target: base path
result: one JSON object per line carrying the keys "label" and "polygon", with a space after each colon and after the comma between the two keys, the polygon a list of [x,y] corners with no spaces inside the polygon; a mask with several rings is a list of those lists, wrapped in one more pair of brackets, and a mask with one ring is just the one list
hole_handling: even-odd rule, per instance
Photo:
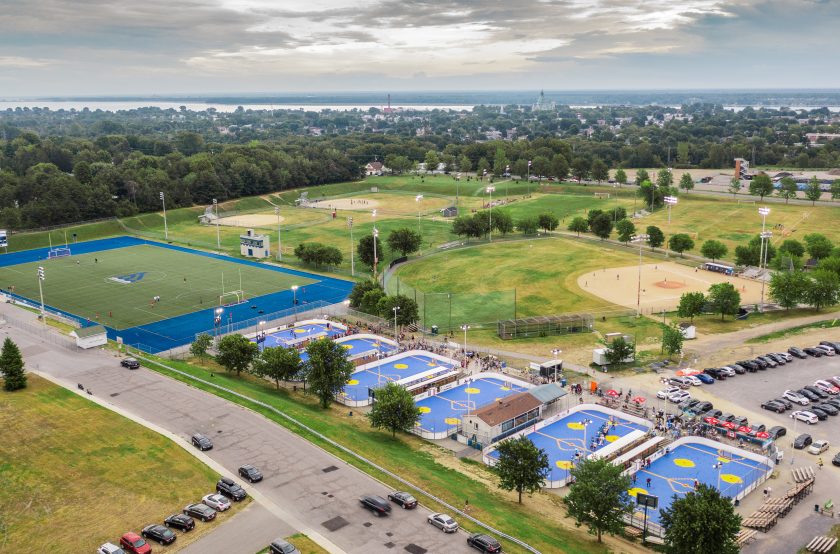
{"label": "base path", "polygon": [[367,198],[355,198],[341,198],[310,201],[307,206],[311,208],[329,209],[336,210],[370,210],[376,208],[380,205],[379,201]]}
{"label": "base path", "polygon": [[[264,214],[257,213],[255,214],[244,214],[219,218],[219,225],[226,226],[245,227],[249,228],[258,227],[269,227],[278,225],[278,216],[273,214],[263,213]],[[280,215],[279,220],[281,223],[286,219]]]}
{"label": "base path", "polygon": [[[641,280],[640,305],[644,313],[654,313],[664,309],[670,311],[678,306],[681,295],[687,292],[700,292],[707,293],[710,285],[726,282],[733,284],[740,294],[742,304],[760,303],[761,293],[761,282],[717,273],[672,262],[664,262],[653,264],[644,264],[641,268]],[[614,268],[608,268],[582,274],[577,281],[580,288],[587,292],[612,303],[630,308],[636,308],[639,291],[639,265]],[[765,296],[769,292],[765,286]]]}

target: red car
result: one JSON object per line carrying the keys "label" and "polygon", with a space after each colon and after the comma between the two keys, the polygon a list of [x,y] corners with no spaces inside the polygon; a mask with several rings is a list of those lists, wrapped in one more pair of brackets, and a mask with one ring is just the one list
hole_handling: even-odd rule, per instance
{"label": "red car", "polygon": [[128,554],[152,554],[152,547],[139,535],[133,532],[128,532],[123,535],[120,540],[120,545]]}

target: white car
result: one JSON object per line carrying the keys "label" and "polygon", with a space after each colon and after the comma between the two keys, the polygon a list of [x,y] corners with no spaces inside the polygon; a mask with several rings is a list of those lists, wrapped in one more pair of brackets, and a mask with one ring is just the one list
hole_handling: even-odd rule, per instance
{"label": "white car", "polygon": [[836,395],[840,392],[840,388],[839,388],[830,382],[825,380],[818,380],[814,382],[814,386],[827,393],[832,395]]}
{"label": "white car", "polygon": [[791,354],[784,352],[777,352],[776,355],[783,358],[785,361],[789,363],[789,362],[793,361],[793,357]]}
{"label": "white car", "polygon": [[695,376],[691,375],[693,376],[687,376],[684,378],[690,382],[692,386],[700,386],[703,384],[701,380]]}
{"label": "white car", "polygon": [[807,450],[810,454],[818,455],[826,451],[830,447],[829,441],[825,440],[817,440],[810,445]]}
{"label": "white car", "polygon": [[840,376],[833,376],[826,379],[826,380],[836,386],[840,386]]}
{"label": "white car", "polygon": [[446,533],[453,533],[458,531],[459,527],[458,523],[448,515],[440,513],[434,513],[427,517],[428,523],[440,529]]}
{"label": "white car", "polygon": [[675,392],[668,396],[668,400],[676,404],[691,399],[691,395],[687,392],[682,390],[678,390],[680,391]]}
{"label": "white car", "polygon": [[807,411],[794,411],[790,416],[790,417],[800,421],[804,421],[808,425],[814,424],[818,422],[818,417],[811,412]]}
{"label": "white car", "polygon": [[810,403],[808,399],[800,393],[790,390],[786,390],[782,396],[786,399],[793,403],[799,404],[805,406]]}
{"label": "white car", "polygon": [[672,394],[683,390],[678,387],[668,387],[664,389],[657,392],[656,396],[660,399],[667,399]]}
{"label": "white car", "polygon": [[219,494],[208,494],[201,499],[203,503],[219,512],[225,511],[231,507],[231,501],[226,497]]}
{"label": "white car", "polygon": [[824,345],[818,345],[813,348],[823,351],[826,356],[833,356],[836,354],[835,353],[834,349],[828,346]]}
{"label": "white car", "polygon": [[733,377],[737,375],[737,372],[732,368],[728,366],[724,366],[720,368],[719,368],[721,372],[727,376],[728,377]]}
{"label": "white car", "polygon": [[97,554],[126,554],[124,550],[118,546],[117,546],[109,542],[100,546],[97,551]]}

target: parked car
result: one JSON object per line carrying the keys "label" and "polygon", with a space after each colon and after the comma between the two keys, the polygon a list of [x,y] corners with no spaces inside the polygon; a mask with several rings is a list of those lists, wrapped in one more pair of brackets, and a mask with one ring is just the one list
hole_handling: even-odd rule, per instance
{"label": "parked car", "polygon": [[750,425],[750,426],[752,434],[754,434],[760,432],[766,431],[766,426],[763,424],[758,423],[758,424],[754,423]]}
{"label": "parked car", "polygon": [[287,541],[281,538],[277,538],[270,543],[269,548],[269,554],[300,554],[300,551],[293,545]]}
{"label": "parked car", "polygon": [[498,553],[502,552],[501,544],[494,538],[484,534],[477,533],[470,535],[467,539],[467,544],[473,548],[486,553]]}
{"label": "parked car", "polygon": [[778,366],[779,365],[776,361],[769,357],[765,355],[761,356],[759,356],[756,358],[766,363],[770,368],[774,368]]}
{"label": "parked car", "polygon": [[240,501],[247,497],[247,492],[237,483],[231,479],[224,477],[216,483],[216,491],[220,494],[235,501]]}
{"label": "parked car", "polygon": [[818,418],[817,415],[809,411],[795,411],[789,416],[792,418],[800,421],[804,421],[805,423],[810,425],[818,422]]}
{"label": "parked car", "polygon": [[735,372],[736,374],[741,375],[745,374],[746,372],[746,368],[745,368],[739,364],[735,363],[736,364],[729,364],[729,366],[726,366],[732,368]]}
{"label": "parked car", "polygon": [[97,554],[125,554],[125,551],[121,548],[109,542],[100,546],[97,550]]}
{"label": "parked car", "polygon": [[706,385],[710,384],[714,384],[715,380],[714,378],[709,375],[704,373],[701,373],[694,376],[698,379],[704,384]]}
{"label": "parked car", "polygon": [[717,409],[711,409],[709,410],[703,414],[703,418],[707,417],[718,418],[722,413],[722,411]]}
{"label": "parked car", "polygon": [[151,554],[152,550],[151,546],[139,534],[132,532],[127,532],[120,539],[120,546],[129,554]]}
{"label": "parked car", "polygon": [[812,443],[812,438],[808,433],[804,433],[798,436],[797,436],[793,443],[794,449],[804,449]]}
{"label": "parked car", "polygon": [[826,380],[821,379],[814,382],[813,386],[818,388],[831,395],[836,395],[840,392],[840,388],[830,382]]}
{"label": "parked car", "polygon": [[808,411],[812,412],[817,417],[819,421],[823,421],[828,419],[828,413],[819,408],[815,406],[811,406]]}
{"label": "parked car", "polygon": [[803,359],[807,358],[808,356],[803,350],[797,347],[793,346],[788,349],[788,353],[798,358]]}
{"label": "parked car", "polygon": [[721,371],[717,368],[706,368],[703,372],[717,380],[724,380],[727,378],[726,374]]}
{"label": "parked car", "polygon": [[678,403],[691,398],[690,393],[680,390],[682,391],[675,392],[668,396],[668,400],[673,403]]}
{"label": "parked car", "polygon": [[792,362],[793,361],[793,357],[790,353],[786,352],[777,352],[776,355],[781,357],[788,363]]}
{"label": "parked car", "polygon": [[211,440],[207,437],[201,434],[197,433],[192,436],[191,440],[193,445],[200,450],[203,451],[209,450],[213,448],[213,444]]}
{"label": "parked car", "polygon": [[194,521],[190,516],[183,514],[178,513],[168,516],[164,521],[164,526],[175,528],[185,532],[192,530],[196,526]]}
{"label": "parked car", "polygon": [[672,386],[659,391],[656,394],[657,398],[662,399],[666,399],[672,394],[681,390],[679,387]]}
{"label": "parked car", "polygon": [[752,361],[758,365],[760,370],[766,370],[769,366],[769,364],[759,356],[753,359],[754,360]]}
{"label": "parked car", "polygon": [[137,359],[128,357],[130,358],[125,358],[121,360],[120,365],[123,367],[130,369],[137,369],[141,366]]}
{"label": "parked car", "polygon": [[813,385],[805,385],[804,389],[809,391],[816,395],[820,398],[824,399],[829,397],[828,393]]}
{"label": "parked car", "polygon": [[821,403],[833,406],[836,408],[840,409],[840,398],[836,397],[834,397],[825,400]]}
{"label": "parked car", "polygon": [[719,368],[718,369],[718,370],[728,377],[733,377],[737,375],[735,371],[735,370],[728,366],[724,366]]}
{"label": "parked car", "polygon": [[830,445],[828,440],[816,440],[808,447],[807,451],[811,454],[817,455],[827,451]]}
{"label": "parked car", "polygon": [[173,531],[164,525],[156,524],[151,524],[142,529],[141,534],[142,538],[153,540],[163,545],[167,545],[171,544],[176,540],[177,536]]}
{"label": "parked car", "polygon": [[707,412],[713,408],[713,403],[706,401],[702,401],[693,407],[692,411],[699,414]]}
{"label": "parked car", "polygon": [[704,383],[703,382],[695,376],[687,376],[683,378],[688,381],[692,386],[700,386]]}
{"label": "parked car", "polygon": [[184,514],[201,520],[205,522],[215,519],[216,515],[216,511],[207,505],[202,503],[194,503],[186,506],[183,511]]}
{"label": "parked car", "polygon": [[744,360],[742,361],[736,362],[743,367],[745,367],[748,371],[755,372],[759,369],[759,364],[758,364],[751,360]]}
{"label": "parked car", "polygon": [[828,346],[820,344],[813,347],[817,350],[819,350],[823,351],[824,355],[827,356],[833,356],[836,354],[835,349],[830,346]]}
{"label": "parked car", "polygon": [[231,506],[231,501],[224,496],[220,494],[209,494],[202,497],[202,502],[208,506],[220,512],[228,510]]}
{"label": "parked car", "polygon": [[720,415],[717,419],[718,419],[722,422],[726,422],[730,421],[735,417],[734,414],[728,413],[728,412]]}
{"label": "parked car", "polygon": [[801,405],[809,405],[809,400],[807,397],[796,391],[791,390],[787,390],[783,393],[783,397],[793,403]]}
{"label": "parked car", "polygon": [[701,402],[697,399],[688,399],[679,404],[679,408],[684,411],[694,409],[692,408]]}
{"label": "parked car", "polygon": [[770,428],[767,432],[774,440],[786,435],[786,428],[782,426],[775,426]]}
{"label": "parked car", "polygon": [[800,390],[796,391],[805,397],[811,402],[816,402],[820,400],[820,397],[811,391],[806,389],[798,389]]}
{"label": "parked car", "polygon": [[785,409],[784,405],[774,400],[770,400],[765,402],[761,404],[761,408],[766,410],[773,411],[780,413],[784,413]]}
{"label": "parked car", "polygon": [[452,533],[457,532],[459,525],[455,520],[446,514],[438,513],[430,514],[427,519],[428,523],[440,529],[446,533]]}
{"label": "parked car", "polygon": [[833,377],[829,377],[825,380],[827,380],[835,385],[840,386],[840,376],[831,376]]}
{"label": "parked car", "polygon": [[263,476],[259,469],[251,465],[247,464],[239,467],[238,471],[239,475],[247,480],[252,483],[262,481]]}
{"label": "parked car", "polygon": [[838,452],[832,459],[831,463],[835,466],[840,466],[840,452]]}
{"label": "parked car", "polygon": [[827,401],[820,403],[815,406],[814,407],[826,413],[830,416],[835,416],[840,415],[840,411],[836,406],[832,404]]}
{"label": "parked car", "polygon": [[692,384],[684,377],[672,377],[668,379],[668,384],[674,386],[684,389],[689,388]]}
{"label": "parked car", "polygon": [[824,356],[825,352],[822,350],[811,347],[807,347],[803,349],[803,351],[810,356],[818,358]]}
{"label": "parked car", "polygon": [[787,363],[787,359],[780,355],[776,353],[766,353],[765,356],[776,362],[779,365],[784,365]]}
{"label": "parked car", "polygon": [[417,507],[418,503],[415,497],[413,497],[410,493],[398,491],[390,493],[387,497],[389,501],[391,501],[405,509],[412,509]]}
{"label": "parked car", "polygon": [[731,420],[730,421],[740,427],[741,426],[748,426],[748,418],[742,416],[738,416],[736,417],[735,417]]}
{"label": "parked car", "polygon": [[793,405],[788,399],[780,397],[779,397],[772,399],[775,401],[780,403],[784,405],[786,409],[792,409]]}
{"label": "parked car", "polygon": [[390,513],[391,507],[388,501],[377,495],[365,495],[360,498],[361,505],[379,517]]}

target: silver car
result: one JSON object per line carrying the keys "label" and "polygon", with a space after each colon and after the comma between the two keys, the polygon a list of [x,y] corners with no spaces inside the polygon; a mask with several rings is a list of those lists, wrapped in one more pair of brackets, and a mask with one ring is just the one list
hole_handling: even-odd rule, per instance
{"label": "silver car", "polygon": [[109,542],[100,546],[97,551],[97,554],[126,554],[124,550],[116,545]]}
{"label": "silver car", "polygon": [[300,554],[300,551],[293,545],[287,541],[281,538],[277,538],[270,543],[269,548],[269,554]]}
{"label": "silver car", "polygon": [[446,533],[455,533],[459,528],[458,523],[448,515],[440,513],[433,513],[428,518],[428,522]]}

